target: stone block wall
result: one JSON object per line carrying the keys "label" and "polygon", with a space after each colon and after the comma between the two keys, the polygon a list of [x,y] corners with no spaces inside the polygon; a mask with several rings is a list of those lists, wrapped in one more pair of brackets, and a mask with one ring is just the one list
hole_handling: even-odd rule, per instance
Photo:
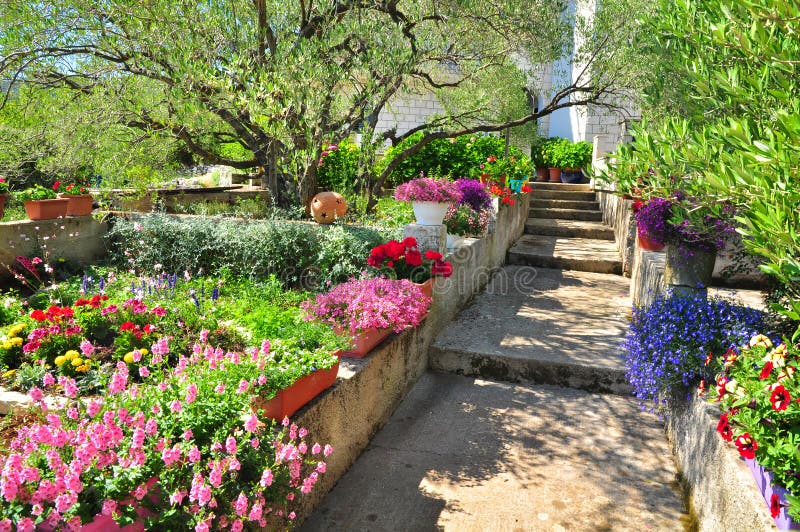
{"label": "stone block wall", "polygon": [[106,254],[105,236],[108,230],[108,223],[104,220],[99,220],[89,216],[83,216],[49,220],[34,221],[28,220],[5,222],[0,223],[0,278],[8,279],[11,275],[8,268],[14,264],[17,256],[42,257],[48,254],[50,262],[57,261],[61,258],[81,264],[90,264]]}

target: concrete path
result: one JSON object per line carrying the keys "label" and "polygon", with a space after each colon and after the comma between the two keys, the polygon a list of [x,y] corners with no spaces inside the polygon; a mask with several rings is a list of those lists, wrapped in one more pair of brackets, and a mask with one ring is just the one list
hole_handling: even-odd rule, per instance
{"label": "concrete path", "polygon": [[652,415],[641,411],[636,400],[628,396],[619,346],[626,331],[630,305],[627,280],[614,275],[508,266],[495,275],[485,291],[445,329],[430,349],[430,366],[449,373],[429,372],[420,380],[372,443],[301,528],[306,531],[351,530],[388,531],[677,531],[686,529],[689,521],[678,486],[678,475],[661,422]]}
{"label": "concrete path", "polygon": [[634,399],[547,386],[518,385],[432,372],[423,377],[356,463],[303,525],[302,531],[358,530],[381,531],[682,531],[687,520],[676,486],[676,472],[661,424],[654,416],[641,412]]}
{"label": "concrete path", "polygon": [[619,345],[627,330],[630,313],[629,280],[619,276],[577,271],[566,271],[516,266],[507,266],[494,276],[484,292],[449,325],[434,342],[430,351],[430,367],[439,370],[511,381],[523,380],[596,391],[628,394],[631,389],[627,382]]}

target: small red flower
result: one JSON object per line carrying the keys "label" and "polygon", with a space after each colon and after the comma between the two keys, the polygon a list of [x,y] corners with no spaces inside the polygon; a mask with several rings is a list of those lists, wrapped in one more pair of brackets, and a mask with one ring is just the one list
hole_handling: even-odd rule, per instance
{"label": "small red flower", "polygon": [[75,301],[74,306],[76,307],[80,307],[91,304],[89,300],[84,298],[80,298]]}
{"label": "small red flower", "polygon": [[709,352],[706,357],[704,365],[707,366],[709,365],[712,359],[712,352]]}
{"label": "small red flower", "polygon": [[442,257],[441,253],[431,250],[426,250],[424,254],[426,259],[431,260],[438,261],[442,259]]}
{"label": "small red flower", "polygon": [[431,274],[434,276],[440,275],[445,278],[449,277],[453,272],[452,266],[449,262],[437,261],[431,266]]}
{"label": "small red flower", "polygon": [[41,310],[36,310],[32,311],[30,317],[35,320],[39,322],[44,322],[47,318],[46,314]]}
{"label": "small red flower", "polygon": [[770,500],[770,509],[772,518],[777,518],[781,511],[782,505],[779,498],[777,494],[773,493]]}
{"label": "small red flower", "polygon": [[783,385],[779,385],[773,390],[771,395],[770,400],[772,407],[775,411],[782,411],[786,410],[787,406],[791,401],[791,397],[787,389]]}
{"label": "small red flower", "polygon": [[744,433],[734,441],[736,447],[742,457],[746,459],[755,459],[755,452],[758,448],[757,444],[748,433]]}
{"label": "small red flower", "polygon": [[399,242],[392,240],[384,245],[385,252],[388,257],[395,260],[402,258],[405,252],[405,246]]}
{"label": "small red flower", "polygon": [[59,188],[61,184],[61,182],[57,180],[57,182],[56,180],[52,186],[52,189],[55,191],[57,191]]}
{"label": "small red flower", "polygon": [[759,378],[762,380],[768,378],[772,371],[774,367],[773,362],[771,361],[767,361],[759,374]]}
{"label": "small red flower", "polygon": [[128,321],[127,321],[123,323],[120,326],[119,330],[122,331],[130,331],[134,330],[135,326],[134,322]]}
{"label": "small red flower", "polygon": [[521,192],[524,193],[528,193],[532,192],[533,188],[528,185],[523,185],[521,189]]}
{"label": "small red flower", "polygon": [[732,441],[733,437],[732,429],[730,425],[728,415],[727,413],[723,413],[720,417],[716,430],[718,431],[723,439],[728,442]]}

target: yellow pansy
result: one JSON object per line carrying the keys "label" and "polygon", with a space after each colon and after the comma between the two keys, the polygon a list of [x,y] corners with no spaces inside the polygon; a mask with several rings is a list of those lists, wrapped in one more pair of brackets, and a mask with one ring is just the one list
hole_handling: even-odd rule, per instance
{"label": "yellow pansy", "polygon": [[67,360],[66,356],[61,355],[63,356],[57,356],[54,361],[56,365],[56,366],[60,367],[64,365]]}

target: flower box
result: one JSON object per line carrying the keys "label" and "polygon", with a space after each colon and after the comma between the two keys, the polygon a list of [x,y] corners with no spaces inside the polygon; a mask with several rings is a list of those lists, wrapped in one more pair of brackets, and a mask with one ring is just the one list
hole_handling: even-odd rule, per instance
{"label": "flower box", "polygon": [[64,199],[46,199],[42,200],[24,201],[24,207],[27,215],[30,220],[41,220],[61,218],[67,216],[68,200]]}
{"label": "flower box", "polygon": [[392,334],[392,329],[388,328],[382,329],[371,328],[361,331],[353,336],[353,349],[340,352],[339,356],[350,358],[363,358],[373,349],[386,338]]}
{"label": "flower box", "polygon": [[646,251],[653,251],[655,252],[663,250],[665,246],[662,244],[641,234],[637,234],[637,240],[639,248]]}
{"label": "flower box", "polygon": [[776,516],[773,511],[774,520],[778,530],[800,530],[800,524],[793,520],[788,514],[785,506],[787,502],[786,496],[788,491],[780,486],[773,485],[773,476],[771,472],[765,469],[754,459],[744,459],[753,476],[758,487],[768,507],[772,508],[772,501],[773,495],[777,496],[777,500],[780,505],[780,509]]}
{"label": "flower box", "polygon": [[288,387],[278,392],[276,396],[266,402],[259,400],[255,403],[254,408],[263,410],[266,417],[277,420],[289,417],[323,391],[332,386],[337,377],[339,366],[338,362],[329,369],[316,371],[298,380]]}
{"label": "flower box", "polygon": [[68,200],[67,211],[67,216],[86,216],[91,215],[93,206],[93,196],[90,194],[75,195],[65,194],[59,194],[59,198]]}
{"label": "flower box", "polygon": [[432,277],[422,283],[413,283],[418,286],[424,295],[430,298],[432,298],[433,289],[433,285],[435,280],[436,279]]}

